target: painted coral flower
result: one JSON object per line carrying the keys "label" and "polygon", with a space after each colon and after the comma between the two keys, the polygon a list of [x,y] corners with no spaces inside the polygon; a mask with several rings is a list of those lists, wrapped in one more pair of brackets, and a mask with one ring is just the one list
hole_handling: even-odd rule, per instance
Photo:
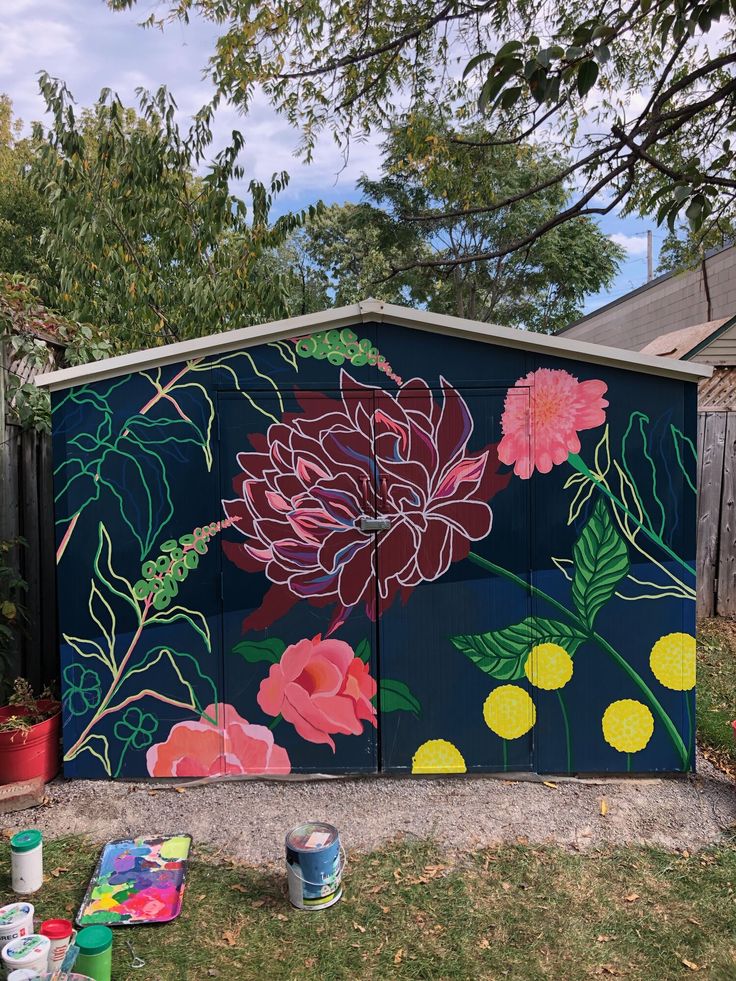
{"label": "painted coral flower", "polygon": [[[565,462],[570,454],[578,453],[581,447],[578,432],[602,425],[605,421],[605,409],[609,404],[603,397],[607,390],[607,384],[599,380],[580,381],[568,372],[560,369],[538,368],[517,381],[507,395],[501,422],[503,437],[498,446],[498,455],[501,462],[514,466],[514,473],[524,479],[530,478],[536,468],[541,473],[548,473],[553,466]],[[529,400],[512,396],[516,388],[529,388]]]}
{"label": "painted coral flower", "polygon": [[352,648],[345,642],[334,639],[323,639],[318,635],[311,640],[306,639],[286,648],[279,662],[271,666],[269,674],[261,683],[257,700],[263,711],[272,716],[282,715],[284,719],[292,723],[300,736],[311,742],[328,744],[335,750],[332,734],[358,735],[363,732],[363,722],[367,721],[376,726],[376,710],[371,701],[377,690],[376,682],[369,673],[369,666],[354,655]]}
{"label": "painted coral flower", "polygon": [[[151,746],[146,756],[149,775],[157,777],[172,777],[177,776],[200,777],[224,774],[287,774],[291,768],[288,754],[284,748],[275,744],[273,733],[265,726],[247,723],[230,704],[208,705],[199,720],[181,722],[174,725],[165,741]],[[213,719],[219,720],[219,725],[214,724]]]}
{"label": "painted coral flower", "polygon": [[498,463],[494,446],[473,452],[468,449],[474,426],[465,400],[442,378],[442,398],[438,402],[425,382],[417,379],[406,382],[395,396],[356,382],[343,370],[340,399],[303,397],[301,413],[286,414],[281,423],[271,425],[265,435],[250,435],[254,451],[237,455],[241,473],[234,481],[237,498],[223,501],[224,510],[244,539],[240,542],[224,542],[223,547],[230,560],[248,571],[261,571],[273,584],[260,608],[244,622],[244,630],[265,629],[301,598],[318,605],[336,604],[329,633],[360,603],[372,620],[376,618],[376,536],[360,531],[359,518],[376,510],[390,519],[390,529],[379,534],[377,572],[382,612],[400,593],[405,600],[415,585],[440,578],[452,563],[467,557],[471,542],[482,539],[491,531],[492,515],[488,501],[510,478],[496,474]]}

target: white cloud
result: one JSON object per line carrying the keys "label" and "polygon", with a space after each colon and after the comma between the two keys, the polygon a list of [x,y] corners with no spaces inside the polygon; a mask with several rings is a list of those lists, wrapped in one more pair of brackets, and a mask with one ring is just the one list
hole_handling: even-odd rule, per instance
{"label": "white cloud", "polygon": [[644,256],[647,252],[647,240],[646,235],[630,235],[623,233],[614,233],[609,236],[612,241],[624,248],[628,255],[633,256]]}

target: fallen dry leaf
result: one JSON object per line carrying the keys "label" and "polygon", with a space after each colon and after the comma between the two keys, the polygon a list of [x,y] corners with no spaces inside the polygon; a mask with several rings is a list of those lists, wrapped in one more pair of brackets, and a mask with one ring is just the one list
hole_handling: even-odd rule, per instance
{"label": "fallen dry leaf", "polygon": [[396,882],[399,882],[402,878],[402,872],[400,868],[398,868],[393,871],[393,876]]}
{"label": "fallen dry leaf", "polygon": [[312,957],[310,957],[305,960],[305,967],[310,968],[314,967],[316,963],[316,958]]}
{"label": "fallen dry leaf", "polygon": [[230,888],[234,891],[241,893],[247,893],[247,888],[240,884],[235,883]]}
{"label": "fallen dry leaf", "polygon": [[685,958],[682,958],[682,964],[692,971],[697,971],[701,970],[701,966]]}
{"label": "fallen dry leaf", "polygon": [[286,921],[288,918],[285,914],[281,913],[277,913],[279,914],[276,914],[276,919],[282,921]]}
{"label": "fallen dry leaf", "polygon": [[597,938],[597,943],[604,943],[608,942],[614,938],[610,935],[606,935],[600,934]]}
{"label": "fallen dry leaf", "polygon": [[60,874],[65,873],[70,871],[69,868],[59,867],[50,871],[50,876],[57,878]]}
{"label": "fallen dry leaf", "polygon": [[608,812],[608,805],[605,797],[601,799],[600,806],[600,815],[605,817]]}
{"label": "fallen dry leaf", "polygon": [[263,907],[265,904],[265,900],[261,899],[257,900],[256,900],[251,903],[251,908],[257,909]]}
{"label": "fallen dry leaf", "polygon": [[366,928],[356,922],[353,922],[353,928],[363,934],[366,932]]}
{"label": "fallen dry leaf", "polygon": [[174,787],[175,792],[180,793],[178,794],[183,794],[186,792],[184,787]]}
{"label": "fallen dry leaf", "polygon": [[237,941],[237,937],[234,931],[224,931],[222,935],[222,939],[229,948],[235,945]]}
{"label": "fallen dry leaf", "polygon": [[635,893],[631,893],[625,896],[625,901],[630,903],[633,902],[637,901],[639,899],[639,895]]}
{"label": "fallen dry leaf", "polygon": [[391,909],[390,907],[386,906],[382,906],[380,907],[383,913],[386,914],[390,913]]}
{"label": "fallen dry leaf", "polygon": [[490,947],[490,943],[488,939],[486,938],[482,938],[479,943],[479,947],[482,949],[489,949]]}
{"label": "fallen dry leaf", "polygon": [[396,965],[401,963],[404,956],[404,949],[400,948],[395,954],[393,960]]}
{"label": "fallen dry leaf", "polygon": [[558,785],[554,782],[550,781],[543,781],[543,785],[551,789],[557,789]]}
{"label": "fallen dry leaf", "polygon": [[511,883],[507,882],[502,882],[501,885],[503,890],[508,892],[511,888]]}

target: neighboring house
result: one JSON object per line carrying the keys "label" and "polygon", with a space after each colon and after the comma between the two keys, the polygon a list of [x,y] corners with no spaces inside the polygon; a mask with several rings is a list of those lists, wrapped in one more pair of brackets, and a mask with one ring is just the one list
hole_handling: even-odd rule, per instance
{"label": "neighboring house", "polygon": [[[706,254],[702,262],[694,269],[664,274],[578,320],[560,333],[570,340],[588,341],[631,350],[642,350],[650,343],[664,334],[720,320],[721,324],[736,313],[736,246],[732,245]],[[731,337],[731,363],[736,363],[736,332]]]}

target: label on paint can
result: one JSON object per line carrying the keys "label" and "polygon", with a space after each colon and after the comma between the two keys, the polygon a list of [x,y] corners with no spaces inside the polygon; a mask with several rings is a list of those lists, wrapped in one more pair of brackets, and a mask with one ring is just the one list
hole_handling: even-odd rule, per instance
{"label": "label on paint can", "polygon": [[338,831],[332,825],[313,822],[294,828],[286,837],[286,859],[290,902],[298,909],[318,910],[327,908],[337,902],[342,894],[341,879],[344,865]]}

